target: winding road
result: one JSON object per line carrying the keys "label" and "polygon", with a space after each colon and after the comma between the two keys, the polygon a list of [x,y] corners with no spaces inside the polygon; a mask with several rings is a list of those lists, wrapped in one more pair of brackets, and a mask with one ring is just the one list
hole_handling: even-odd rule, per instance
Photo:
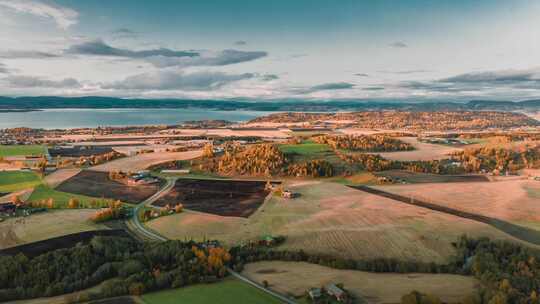
{"label": "winding road", "polygon": [[127,227],[134,233],[142,239],[144,240],[165,241],[168,239],[155,232],[151,231],[142,224],[139,219],[138,214],[141,208],[146,207],[150,207],[155,208],[152,205],[154,202],[171,191],[175,184],[177,178],[166,178],[166,184],[158,191],[150,197],[144,201],[140,203],[134,208],[132,217],[126,222]]}

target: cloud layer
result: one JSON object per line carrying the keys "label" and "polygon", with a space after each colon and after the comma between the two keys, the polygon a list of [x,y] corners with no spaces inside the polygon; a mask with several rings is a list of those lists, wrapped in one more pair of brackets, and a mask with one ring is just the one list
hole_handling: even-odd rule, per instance
{"label": "cloud layer", "polygon": [[344,82],[337,82],[335,83],[327,83],[314,86],[313,86],[308,90],[311,92],[322,91],[331,90],[335,90],[352,89],[355,85],[350,83]]}
{"label": "cloud layer", "polygon": [[60,28],[65,29],[77,23],[79,14],[74,10],[64,7],[45,3],[40,1],[22,0],[0,0],[0,7],[4,7],[16,11],[16,12],[29,14],[40,17],[52,19]]}
{"label": "cloud layer", "polygon": [[182,72],[166,71],[157,71],[159,72],[145,73],[128,77],[124,80],[108,84],[101,86],[106,89],[125,90],[183,90],[190,91],[213,90],[230,83],[255,77],[253,73],[235,74],[227,74],[220,72],[199,72],[187,74]]}
{"label": "cloud layer", "polygon": [[77,55],[108,56],[135,59],[142,59],[158,67],[167,67],[176,66],[180,67],[199,66],[222,66],[246,62],[262,58],[268,55],[265,51],[243,51],[230,49],[219,51],[197,51],[173,50],[165,48],[142,50],[132,50],[113,47],[107,44],[102,40],[97,40],[89,41],[73,45],[64,52],[67,54]]}
{"label": "cloud layer", "polygon": [[42,88],[80,88],[81,84],[76,79],[72,78],[67,78],[60,80],[50,80],[45,78],[34,76],[14,75],[10,75],[4,79],[8,84],[9,86],[17,88],[33,88],[37,87]]}
{"label": "cloud layer", "polygon": [[487,93],[502,89],[508,92],[514,92],[520,90],[536,90],[540,89],[540,69],[519,70],[504,70],[466,73],[432,81],[411,81],[402,83],[400,87],[416,90],[420,90],[433,93],[459,93],[464,94],[474,92],[483,92]]}

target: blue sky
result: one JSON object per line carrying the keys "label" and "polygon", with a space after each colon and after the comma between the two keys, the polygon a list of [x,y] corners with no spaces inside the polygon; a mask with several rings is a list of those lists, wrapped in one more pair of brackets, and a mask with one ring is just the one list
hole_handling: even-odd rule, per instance
{"label": "blue sky", "polygon": [[268,1],[185,1],[0,0],[0,88],[4,95],[59,95],[68,96],[95,95],[131,97],[220,98],[277,99],[290,98],[313,99],[464,99],[477,98],[520,99],[540,97],[540,5],[538,1],[515,0],[437,1],[416,0],[338,1],[324,0]]}

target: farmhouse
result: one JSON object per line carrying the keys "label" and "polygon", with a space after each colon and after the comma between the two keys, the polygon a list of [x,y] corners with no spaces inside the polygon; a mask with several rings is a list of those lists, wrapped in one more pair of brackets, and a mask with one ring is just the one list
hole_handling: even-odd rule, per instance
{"label": "farmhouse", "polygon": [[127,184],[131,186],[138,185],[148,185],[157,183],[160,181],[156,178],[150,175],[150,171],[146,170],[142,170],[144,171],[138,171],[137,173],[129,175],[127,178]]}
{"label": "farmhouse", "polygon": [[16,206],[15,203],[11,202],[8,202],[4,203],[0,203],[0,215],[9,215],[7,216],[14,214],[16,210]]}
{"label": "farmhouse", "polygon": [[283,198],[290,199],[297,197],[298,197],[298,193],[295,193],[289,190],[284,190],[281,195]]}
{"label": "farmhouse", "polygon": [[342,302],[346,300],[347,296],[346,292],[334,284],[329,284],[325,286],[325,289],[328,294],[329,295],[335,297],[338,301]]}
{"label": "farmhouse", "polygon": [[309,297],[314,301],[322,297],[322,292],[320,288],[311,288],[308,292]]}

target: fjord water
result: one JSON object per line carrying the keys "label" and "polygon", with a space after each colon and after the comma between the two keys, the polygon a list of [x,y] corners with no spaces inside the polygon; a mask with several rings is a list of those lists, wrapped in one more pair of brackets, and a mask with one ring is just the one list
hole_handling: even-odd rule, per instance
{"label": "fjord water", "polygon": [[172,125],[192,120],[199,120],[220,119],[232,121],[246,121],[261,116],[270,114],[272,112],[254,111],[221,111],[215,110],[190,108],[186,109],[169,109],[165,108],[153,109],[45,109],[40,111],[24,112],[14,112],[0,113],[0,129],[6,128],[21,127],[52,129],[59,129],[107,126],[155,125],[162,124]]}

